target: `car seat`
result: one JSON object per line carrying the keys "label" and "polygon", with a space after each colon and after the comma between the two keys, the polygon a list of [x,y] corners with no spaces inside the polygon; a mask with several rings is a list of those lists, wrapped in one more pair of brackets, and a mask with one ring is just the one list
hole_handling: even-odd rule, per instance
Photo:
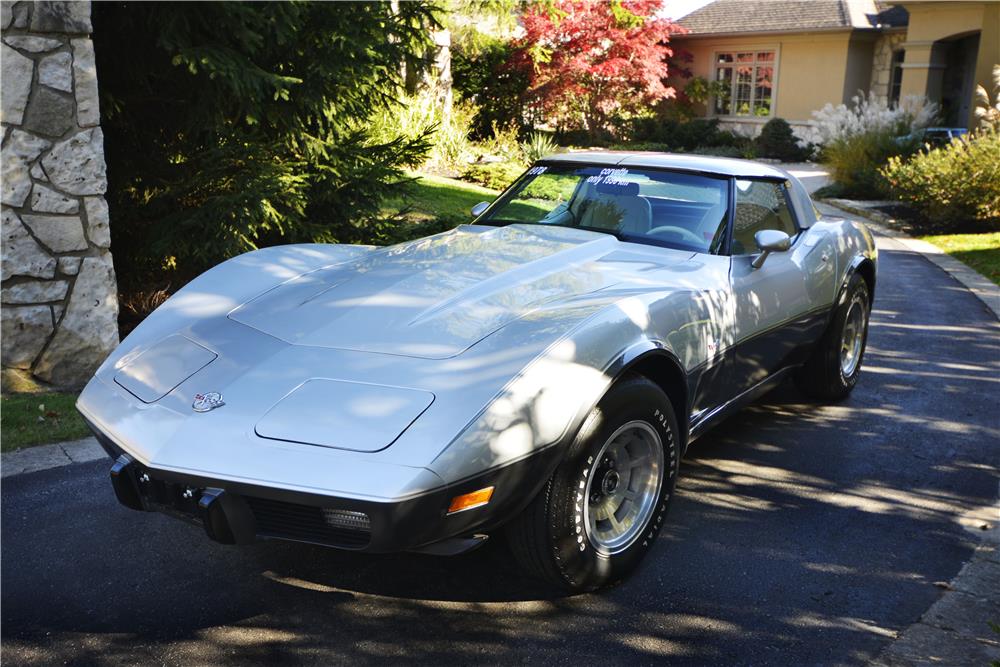
{"label": "car seat", "polygon": [[602,183],[595,186],[587,186],[594,189],[586,193],[578,215],[578,224],[582,227],[611,230],[632,235],[645,235],[650,230],[652,222],[652,210],[649,201],[639,195],[639,183],[610,184]]}

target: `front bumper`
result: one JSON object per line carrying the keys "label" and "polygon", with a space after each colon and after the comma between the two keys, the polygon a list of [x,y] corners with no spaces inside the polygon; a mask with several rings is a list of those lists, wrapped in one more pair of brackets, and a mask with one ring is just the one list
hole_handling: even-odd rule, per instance
{"label": "front bumper", "polygon": [[[138,511],[158,511],[202,525],[210,539],[227,544],[247,544],[259,539],[283,539],[371,553],[422,551],[444,554],[463,552],[481,542],[471,535],[499,526],[520,512],[540,490],[557,465],[560,448],[554,445],[515,462],[423,494],[393,502],[359,500],[190,475],[146,467],[135,460],[91,424],[99,442],[115,460],[110,477],[119,503]],[[494,494],[488,505],[448,515],[451,498],[493,485]]]}

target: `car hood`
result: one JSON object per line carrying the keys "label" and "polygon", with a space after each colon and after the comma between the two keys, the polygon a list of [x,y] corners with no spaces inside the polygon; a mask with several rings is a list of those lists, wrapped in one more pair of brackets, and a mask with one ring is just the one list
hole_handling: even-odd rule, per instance
{"label": "car hood", "polygon": [[464,226],[454,231],[375,251],[354,260],[307,273],[265,292],[231,312],[229,318],[291,344],[434,359],[449,358],[459,354],[498,329],[534,310],[607,288],[616,283],[616,272],[599,260],[621,247],[614,236],[574,229],[542,227],[534,224],[502,227]]}
{"label": "car hood", "polygon": [[[106,363],[81,396],[80,409],[101,432],[147,466],[200,476],[347,495],[395,498],[514,459],[560,438],[579,408],[578,398],[605,382],[605,364],[643,338],[652,326],[648,306],[655,301],[659,313],[674,312],[656,326],[665,331],[708,321],[692,292],[715,291],[728,277],[728,259],[622,242],[609,234],[525,224],[507,227],[465,226],[443,234],[384,249],[332,246],[271,248],[235,258],[190,283],[145,320]],[[677,354],[695,366],[703,347],[676,347]],[[450,446],[465,431],[469,441]]]}

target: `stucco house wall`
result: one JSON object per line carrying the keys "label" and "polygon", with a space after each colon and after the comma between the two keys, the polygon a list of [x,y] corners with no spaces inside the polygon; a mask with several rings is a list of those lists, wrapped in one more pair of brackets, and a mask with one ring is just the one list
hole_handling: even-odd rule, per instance
{"label": "stucco house wall", "polygon": [[[756,134],[770,117],[781,117],[788,121],[799,136],[810,140],[811,112],[832,101],[836,103],[849,100],[859,88],[866,89],[871,75],[870,60],[862,62],[865,53],[872,50],[873,42],[852,41],[851,31],[832,32],[693,37],[673,38],[674,48],[687,50],[693,56],[690,66],[692,74],[710,80],[714,78],[715,53],[726,51],[776,50],[777,62],[771,116],[762,118],[743,116],[717,116],[703,104],[696,109],[698,115],[721,118],[722,125],[746,134]],[[836,91],[835,99],[831,99],[831,91]],[[846,90],[852,90],[845,99]]]}
{"label": "stucco house wall", "polygon": [[2,279],[0,346],[5,390],[25,380],[39,380],[55,386],[73,387],[82,384],[118,343],[116,283],[110,250],[109,213],[104,194],[107,188],[95,63],[89,2],[6,2],[1,2],[2,74],[2,246],[0,252]]}
{"label": "stucco house wall", "polygon": [[[906,61],[903,67],[902,94],[926,95],[932,99],[940,98],[946,73],[940,47],[944,41],[979,32],[979,47],[975,66],[974,81],[988,90],[992,89],[992,67],[1000,62],[1000,2],[930,2],[913,0],[901,3],[909,13],[909,24],[902,47],[906,49]],[[974,110],[969,108],[968,121],[972,127]]]}
{"label": "stucco house wall", "polygon": [[852,34],[849,40],[845,68],[844,84],[841,95],[841,101],[846,103],[860,93],[867,93],[870,89],[876,35],[872,33],[856,33]]}
{"label": "stucco house wall", "polygon": [[[672,39],[676,50],[687,50],[693,58],[687,66],[695,76],[715,79],[715,53],[769,48],[778,52],[771,113],[767,117],[717,116],[710,105],[695,109],[700,116],[718,117],[724,126],[748,134],[755,134],[769,118],[780,117],[788,121],[802,139],[812,140],[812,113],[828,104],[848,103],[860,92],[868,92],[884,102],[891,98],[893,75],[893,53],[901,51],[905,58],[897,71],[900,96],[923,95],[942,106],[941,123],[975,127],[973,96],[976,84],[992,90],[992,67],[1000,62],[1000,1],[882,0],[843,0],[820,3],[803,0],[717,0],[679,20],[682,26],[692,26],[692,33]],[[681,90],[685,80],[676,78],[670,83]]]}

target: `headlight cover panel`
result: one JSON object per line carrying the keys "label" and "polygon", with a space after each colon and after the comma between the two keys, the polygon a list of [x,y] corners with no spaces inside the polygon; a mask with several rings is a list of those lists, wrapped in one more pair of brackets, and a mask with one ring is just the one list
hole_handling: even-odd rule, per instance
{"label": "headlight cover panel", "polygon": [[262,438],[361,452],[375,452],[389,447],[432,403],[435,397],[433,393],[414,389],[323,378],[313,378],[304,382],[274,405],[256,424],[255,433]]}
{"label": "headlight cover panel", "polygon": [[120,368],[114,377],[114,382],[145,403],[154,403],[170,393],[174,389],[216,359],[218,355],[214,352],[182,335],[174,334],[156,343]]}

